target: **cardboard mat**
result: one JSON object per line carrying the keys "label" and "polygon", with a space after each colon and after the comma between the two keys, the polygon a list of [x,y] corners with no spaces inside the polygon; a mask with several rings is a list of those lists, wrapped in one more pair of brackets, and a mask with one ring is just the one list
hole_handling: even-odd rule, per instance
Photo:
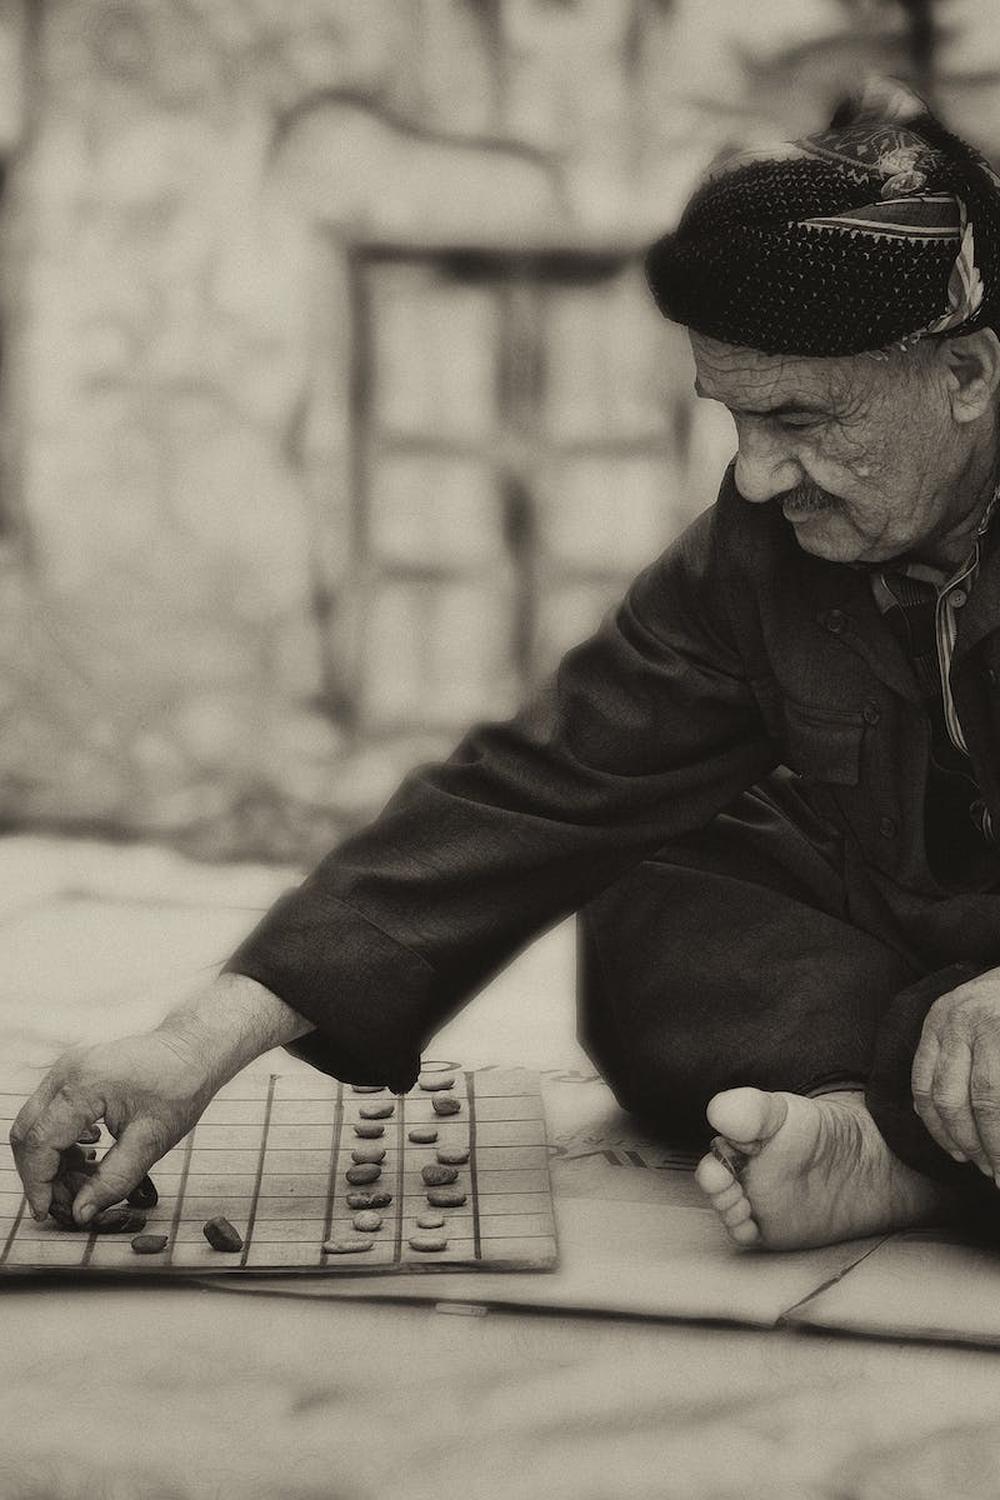
{"label": "cardboard mat", "polygon": [[815,1250],[776,1253],[742,1252],[733,1247],[692,1180],[696,1157],[638,1134],[597,1078],[568,1072],[550,1074],[544,1081],[559,1253],[559,1267],[543,1276],[456,1272],[432,1281],[416,1277],[286,1280],[221,1278],[212,1284],[224,1289],[282,1293],[293,1296],[432,1301],[440,1306],[502,1306],[726,1323],[758,1328],[787,1327],[949,1343],[1000,1345],[1000,1251],[931,1230],[867,1238]]}

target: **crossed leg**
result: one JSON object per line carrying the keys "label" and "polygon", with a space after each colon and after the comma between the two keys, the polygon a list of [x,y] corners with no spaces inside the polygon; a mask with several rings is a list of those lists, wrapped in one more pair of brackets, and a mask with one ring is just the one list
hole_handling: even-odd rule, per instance
{"label": "crossed leg", "polygon": [[864,1100],[879,1024],[894,996],[918,976],[896,948],[848,920],[836,845],[817,828],[792,786],[754,789],[702,833],[675,842],[625,876],[581,913],[581,1037],[623,1104],[657,1132],[677,1139],[704,1140],[706,1116],[718,1139],[697,1167],[697,1179],[736,1244],[777,1249],[818,1244],[950,1218],[956,1202],[953,1190],[903,1162],[890,1149]]}

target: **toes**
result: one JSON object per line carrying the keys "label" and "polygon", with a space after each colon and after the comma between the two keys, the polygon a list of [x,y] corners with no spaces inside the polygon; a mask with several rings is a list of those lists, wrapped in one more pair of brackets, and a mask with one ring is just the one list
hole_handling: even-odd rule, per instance
{"label": "toes", "polygon": [[745,1222],[753,1216],[751,1206],[746,1196],[739,1192],[738,1199],[721,1211],[721,1216],[727,1228],[733,1228]]}
{"label": "toes", "polygon": [[732,1173],[713,1154],[707,1154],[700,1161],[695,1171],[695,1179],[702,1191],[710,1198],[714,1198],[736,1184]]}
{"label": "toes", "polygon": [[746,1196],[741,1185],[738,1183],[734,1183],[722,1193],[711,1196],[712,1207],[719,1213],[724,1213],[740,1202],[747,1202]]}
{"label": "toes", "polygon": [[760,1230],[752,1218],[748,1218],[732,1227],[727,1226],[727,1231],[730,1237],[735,1243],[747,1246],[754,1244],[760,1239]]}
{"label": "toes", "polygon": [[766,1144],[779,1130],[787,1115],[788,1105],[783,1095],[746,1087],[726,1091],[715,1095],[708,1105],[707,1114],[710,1123],[714,1129],[744,1149],[754,1145]]}

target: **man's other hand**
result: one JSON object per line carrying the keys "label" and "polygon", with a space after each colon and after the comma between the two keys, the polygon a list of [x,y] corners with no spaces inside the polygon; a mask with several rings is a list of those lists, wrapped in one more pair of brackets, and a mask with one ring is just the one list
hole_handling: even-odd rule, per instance
{"label": "man's other hand", "polygon": [[85,1128],[103,1118],[115,1141],[74,1201],[74,1217],[84,1225],[101,1209],[121,1200],[148,1172],[151,1166],[193,1126],[212,1094],[203,1062],[189,1043],[162,1030],[72,1051],[61,1057],[20,1112],[11,1129],[10,1141],[28,1202],[36,1219],[44,1218],[49,1209],[53,1183],[60,1173],[64,1157]]}
{"label": "man's other hand", "polygon": [[912,1069],[912,1088],[915,1109],[934,1140],[955,1159],[972,1161],[995,1180],[1000,1179],[1000,970],[994,968],[938,998],[926,1016]]}

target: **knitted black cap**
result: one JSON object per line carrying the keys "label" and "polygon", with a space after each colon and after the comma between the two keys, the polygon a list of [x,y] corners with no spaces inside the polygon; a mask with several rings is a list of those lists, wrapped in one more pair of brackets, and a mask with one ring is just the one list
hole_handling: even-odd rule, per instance
{"label": "knitted black cap", "polygon": [[646,275],[657,304],[666,317],[723,342],[768,352],[816,356],[851,355],[931,333],[964,332],[999,321],[998,274],[1000,267],[1000,180],[978,152],[945,129],[918,98],[900,85],[879,83],[839,108],[829,129],[792,144],[738,158],[711,175],[691,198],[676,231],[661,237],[646,254]]}

